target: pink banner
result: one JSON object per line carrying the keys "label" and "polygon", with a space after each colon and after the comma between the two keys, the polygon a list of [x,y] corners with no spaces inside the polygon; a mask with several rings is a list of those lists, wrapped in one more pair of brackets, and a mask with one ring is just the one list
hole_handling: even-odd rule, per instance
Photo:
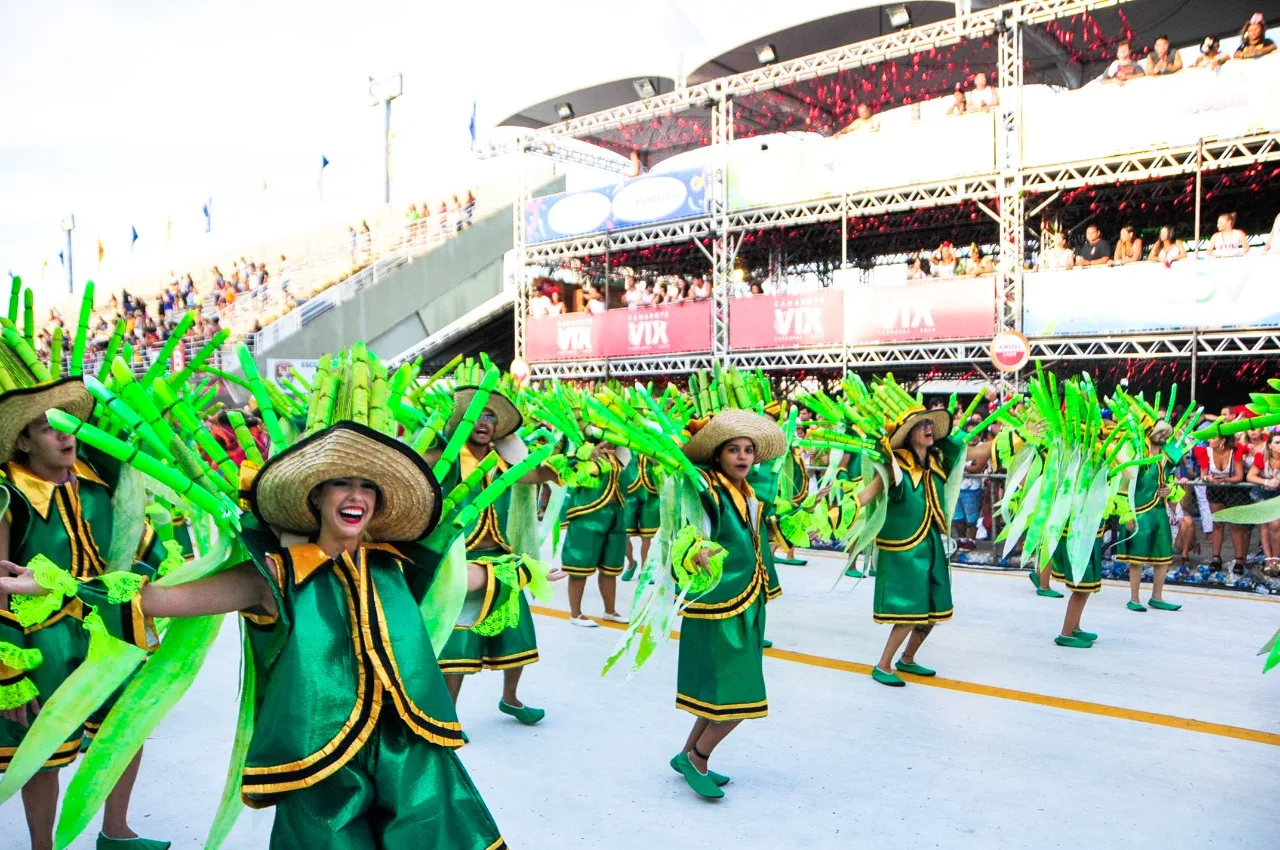
{"label": "pink banner", "polygon": [[709,301],[666,306],[612,310],[599,314],[577,313],[546,317],[530,317],[527,329],[527,359],[532,362],[544,361],[644,357],[681,353],[709,352],[711,347],[711,314]]}
{"label": "pink banner", "polygon": [[768,296],[758,295],[735,298],[730,305],[729,343],[732,350],[769,349],[839,346],[843,344],[844,322],[842,290],[828,288],[805,294]]}
{"label": "pink banner", "polygon": [[853,345],[881,342],[914,342],[953,339],[991,338],[995,332],[995,282],[992,276],[983,276],[907,282],[900,286],[857,287],[846,290],[849,343]]}

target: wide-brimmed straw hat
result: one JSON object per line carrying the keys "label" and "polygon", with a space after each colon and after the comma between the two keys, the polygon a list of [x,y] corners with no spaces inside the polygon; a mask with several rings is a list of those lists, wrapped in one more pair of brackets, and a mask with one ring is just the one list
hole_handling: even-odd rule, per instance
{"label": "wide-brimmed straw hat", "polygon": [[950,413],[944,409],[927,410],[922,407],[907,409],[888,430],[890,447],[894,449],[902,448],[906,443],[911,430],[922,421],[931,421],[933,425],[933,435],[935,440],[942,439],[949,435],[952,425],[952,419]]}
{"label": "wide-brimmed straw hat", "polygon": [[781,456],[786,450],[785,436],[777,424],[771,419],[746,410],[731,408],[717,413],[699,427],[695,425],[696,420],[689,423],[692,435],[682,448],[682,452],[696,465],[709,465],[717,448],[727,441],[742,437],[750,438],[755,448],[755,459],[757,463],[768,461]]}
{"label": "wide-brimmed straw hat", "polygon": [[358,477],[371,481],[381,490],[378,506],[366,529],[373,542],[401,542],[418,540],[436,527],[441,511],[441,488],[426,461],[409,447],[394,438],[355,422],[343,421],[302,440],[269,460],[257,475],[247,499],[258,519],[278,530],[311,536],[319,531],[319,518],[307,499],[315,487],[329,480]]}
{"label": "wide-brimmed straw hat", "polygon": [[[513,402],[502,393],[494,391],[490,393],[485,407],[493,412],[497,420],[491,440],[495,442],[515,432],[523,423],[523,417]],[[478,388],[474,387],[458,387],[454,392],[454,404],[452,413],[446,427],[447,433],[452,433],[459,424]]]}
{"label": "wide-brimmed straw hat", "polygon": [[84,421],[92,415],[95,402],[79,377],[67,377],[56,381],[11,390],[0,395],[0,464],[12,459],[17,439],[24,428],[50,410],[62,410]]}

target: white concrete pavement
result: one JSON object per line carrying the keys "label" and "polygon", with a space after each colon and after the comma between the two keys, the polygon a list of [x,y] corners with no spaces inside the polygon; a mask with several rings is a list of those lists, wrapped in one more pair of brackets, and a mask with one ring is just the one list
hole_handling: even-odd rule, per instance
{"label": "white concrete pavement", "polygon": [[[1261,676],[1256,650],[1280,623],[1280,604],[1260,597],[1200,591],[1170,592],[1182,612],[1127,612],[1127,589],[1109,585],[1089,603],[1083,623],[1101,636],[1092,650],[1067,650],[1053,646],[1064,602],[1036,597],[1024,575],[954,571],[957,619],[939,626],[918,657],[948,680],[939,687],[884,688],[860,671],[877,658],[888,629],[870,621],[872,582],[833,584],[840,562],[830,555],[811,553],[808,567],[781,567],[785,595],[769,605],[769,633],[777,649],[805,655],[766,658],[771,716],[743,724],[716,752],[712,766],[734,777],[722,802],[698,799],[666,763],[682,744],[693,718],[674,708],[675,648],[628,683],[619,671],[602,680],[599,667],[622,633],[612,628],[580,629],[555,616],[536,615],[543,660],[526,670],[520,696],[549,712],[542,724],[528,729],[496,711],[502,676],[489,672],[467,679],[459,710],[472,742],[460,754],[514,850],[573,848],[832,848],[886,846],[953,848],[1217,848],[1275,850],[1280,821],[1270,790],[1280,765],[1280,675]],[[134,828],[183,848],[200,847],[223,784],[237,705],[238,642],[228,624],[194,687],[150,740],[134,800]],[[227,845],[235,850],[267,848],[271,813],[246,811]],[[0,807],[0,849],[26,847],[21,806],[16,799]],[[586,611],[601,612],[593,582],[587,592]],[[552,607],[566,609],[562,583]],[[624,611],[635,585],[622,584]],[[90,835],[72,846],[93,848]]]}

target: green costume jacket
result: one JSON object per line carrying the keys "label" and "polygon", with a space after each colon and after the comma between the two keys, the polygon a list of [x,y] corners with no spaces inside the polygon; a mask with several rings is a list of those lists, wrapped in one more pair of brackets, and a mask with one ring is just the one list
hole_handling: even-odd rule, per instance
{"label": "green costume jacket", "polygon": [[781,595],[783,591],[781,587],[772,550],[774,545],[786,545],[777,529],[775,500],[777,496],[779,472],[774,471],[774,460],[752,467],[747,479],[748,483],[764,505],[762,521],[768,530],[762,537],[762,557],[766,568],[768,598],[773,599]]}
{"label": "green costume jacket", "polygon": [[763,594],[767,594],[768,578],[760,532],[764,519],[765,505],[748,482],[745,497],[723,474],[699,469],[708,486],[702,494],[703,506],[710,521],[709,539],[728,551],[720,582],[706,593],[685,605],[682,613],[683,617],[705,619],[727,619],[745,611]]}
{"label": "green costume jacket", "polygon": [[944,492],[948,474],[965,449],[965,445],[953,436],[935,443],[936,451],[929,452],[925,467],[919,464],[914,453],[908,448],[895,450],[894,454],[903,475],[898,483],[890,486],[887,493],[890,505],[884,524],[875,542],[880,553],[904,553],[920,545],[931,532],[943,535],[949,533],[948,517],[944,516]]}
{"label": "green costume jacket", "polygon": [[631,460],[623,470],[623,482],[630,482],[625,484],[625,492],[628,499],[638,495],[644,498],[659,498],[659,488],[653,476],[653,463],[648,457],[637,452],[632,455]]}
{"label": "green costume jacket", "polygon": [[594,487],[572,487],[565,501],[562,517],[562,523],[589,516],[594,513],[614,507],[621,508],[625,503],[625,494],[634,479],[634,469],[629,475],[626,468],[614,454],[606,454],[597,462],[602,468],[599,477],[599,484]]}
{"label": "green costume jacket", "polygon": [[[1157,494],[1167,477],[1167,461],[1163,456],[1157,462],[1138,467],[1134,497],[1134,515],[1139,518],[1158,508],[1163,508],[1165,499]],[[1162,509],[1158,515],[1159,522],[1168,522]]]}
{"label": "green costume jacket", "polygon": [[[511,492],[509,488],[478,516],[464,531],[468,555],[481,551],[478,545],[484,540],[492,541],[482,549],[484,554],[509,553],[513,550],[505,535],[511,500]],[[457,461],[441,483],[442,491],[447,494],[475,469],[481,460],[472,453],[469,445],[463,445]],[[508,469],[508,464],[499,456],[495,468],[485,476],[484,483],[486,489],[499,476]]]}
{"label": "green costume jacket", "polygon": [[[257,568],[270,583],[279,613],[274,617],[246,611],[256,679],[254,731],[243,776],[242,796],[250,807],[269,807],[282,794],[316,784],[339,769],[363,748],[384,712],[395,712],[414,736],[441,747],[456,748],[463,744],[461,727],[434,654],[419,606],[436,574],[440,558],[414,544],[369,544],[333,560],[312,542],[281,550],[270,534],[245,531],[244,538]],[[477,622],[487,616],[510,590],[491,577]]]}

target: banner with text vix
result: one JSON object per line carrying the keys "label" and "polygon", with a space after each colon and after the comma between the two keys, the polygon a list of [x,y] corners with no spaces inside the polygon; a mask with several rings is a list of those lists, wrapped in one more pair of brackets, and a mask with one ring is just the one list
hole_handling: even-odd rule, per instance
{"label": "banner with text vix", "polygon": [[534,362],[663,356],[671,354],[709,352],[711,347],[711,318],[710,301],[635,309],[618,309],[595,315],[582,313],[530,318],[527,327],[527,359]]}
{"label": "banner with text vix", "polygon": [[730,303],[729,344],[731,350],[743,350],[839,346],[843,344],[844,326],[843,295],[841,290],[829,288],[801,294],[765,296],[760,295],[737,298]]}
{"label": "banner with text vix", "polygon": [[915,281],[896,286],[859,286],[845,290],[845,324],[850,345],[903,342],[925,342],[935,340],[990,338],[995,332],[995,282],[992,276]]}

